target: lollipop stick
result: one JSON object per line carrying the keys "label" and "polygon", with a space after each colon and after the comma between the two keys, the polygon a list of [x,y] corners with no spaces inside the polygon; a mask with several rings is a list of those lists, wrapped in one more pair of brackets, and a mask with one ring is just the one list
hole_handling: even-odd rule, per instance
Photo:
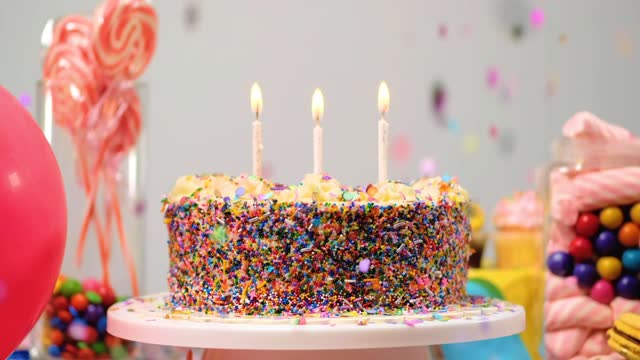
{"label": "lollipop stick", "polygon": [[105,231],[105,244],[108,258],[110,259],[111,253],[112,234],[111,231],[112,226],[113,214],[111,203],[107,196],[105,200],[105,216],[106,220]]}
{"label": "lollipop stick", "polygon": [[116,222],[116,225],[119,239],[124,258],[129,271],[130,278],[132,286],[133,296],[139,296],[139,290],[135,262],[131,254],[126,237],[122,220],[120,203],[116,192],[115,185],[112,179],[108,179],[108,186],[111,197],[111,204]]}
{"label": "lollipop stick", "polygon": [[[79,267],[82,263],[82,255],[88,231],[90,220],[96,218],[94,214],[95,212],[95,206],[99,182],[100,171],[107,148],[107,141],[103,145],[95,164],[92,176],[92,180],[90,183],[90,188],[88,196],[89,202],[82,224],[76,254],[76,262]],[[104,247],[104,238],[98,233],[98,240],[101,248],[101,252],[103,251],[102,247]]]}

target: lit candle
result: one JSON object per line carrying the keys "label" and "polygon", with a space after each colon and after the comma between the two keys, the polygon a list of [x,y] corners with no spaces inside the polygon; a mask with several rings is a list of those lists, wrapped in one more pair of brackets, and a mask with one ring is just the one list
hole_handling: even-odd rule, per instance
{"label": "lit candle", "polygon": [[261,90],[258,84],[255,83],[252,85],[250,98],[251,108],[255,116],[255,120],[253,122],[253,137],[252,145],[253,155],[252,172],[255,176],[262,177],[262,171],[263,165],[262,160],[263,154],[262,131],[260,116],[263,107]]}
{"label": "lit candle", "polygon": [[389,140],[388,131],[389,125],[385,118],[387,111],[388,113],[390,99],[389,90],[387,85],[384,81],[379,85],[378,98],[378,107],[381,117],[378,123],[378,178],[379,184],[388,180],[388,158]]}
{"label": "lit candle", "polygon": [[322,129],[320,122],[324,112],[324,102],[323,95],[319,88],[314,91],[312,99],[312,115],[315,122],[313,133],[313,170],[315,174],[322,174],[322,164],[323,160],[322,149],[323,138]]}

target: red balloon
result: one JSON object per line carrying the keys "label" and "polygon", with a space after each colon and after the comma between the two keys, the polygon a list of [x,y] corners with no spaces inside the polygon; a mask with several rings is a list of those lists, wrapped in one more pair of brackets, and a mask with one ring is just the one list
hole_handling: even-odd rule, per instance
{"label": "red balloon", "polygon": [[2,232],[0,239],[0,320],[0,358],[7,358],[33,327],[52,294],[62,262],[67,230],[67,208],[61,173],[51,148],[37,124],[30,114],[7,90],[0,86],[0,228]]}

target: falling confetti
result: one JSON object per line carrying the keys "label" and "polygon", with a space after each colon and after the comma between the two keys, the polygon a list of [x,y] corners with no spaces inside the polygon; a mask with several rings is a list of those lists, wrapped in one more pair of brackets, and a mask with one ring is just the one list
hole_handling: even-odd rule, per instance
{"label": "falling confetti", "polygon": [[493,124],[489,126],[489,135],[491,139],[496,139],[498,136],[498,128],[496,127],[497,126]]}
{"label": "falling confetti", "polygon": [[501,0],[498,4],[499,8],[498,9],[501,22],[513,40],[521,40],[525,34],[526,28],[529,22],[529,18],[531,13],[531,7],[530,0]]}
{"label": "falling confetti", "polygon": [[525,32],[524,27],[523,25],[519,24],[513,24],[511,30],[511,35],[512,39],[517,40],[519,40],[523,38]]}
{"label": "falling confetti", "polygon": [[408,135],[401,134],[394,137],[390,143],[392,157],[393,161],[399,164],[403,164],[410,158],[412,149],[410,138]]}
{"label": "falling confetti", "polygon": [[559,43],[563,45],[566,44],[568,40],[568,36],[565,34],[560,34],[558,38]]}
{"label": "falling confetti", "polygon": [[632,56],[634,51],[633,41],[630,35],[627,31],[621,30],[616,33],[616,42],[615,40],[616,46],[617,54],[624,58],[628,58]]}
{"label": "falling confetti", "polygon": [[138,200],[135,202],[134,209],[134,214],[136,217],[140,217],[141,216],[145,213],[146,209],[145,203],[144,200]]}
{"label": "falling confetti", "polygon": [[492,90],[497,88],[500,82],[500,74],[498,69],[494,67],[489,67],[486,74],[486,78],[487,86]]}
{"label": "falling confetti", "polygon": [[437,162],[434,158],[428,157],[424,157],[420,162],[420,166],[419,171],[421,175],[421,176],[428,177],[433,176],[436,174],[437,170]]}
{"label": "falling confetti", "polygon": [[444,123],[444,116],[446,108],[447,99],[447,95],[445,87],[441,82],[436,82],[432,88],[432,97],[431,101],[432,105],[432,110],[437,117],[442,126]]}
{"label": "falling confetti", "polygon": [[535,29],[539,29],[543,26],[545,19],[544,11],[540,8],[536,8],[531,11],[530,16],[530,22],[531,26]]}
{"label": "falling confetti", "polygon": [[450,132],[454,134],[458,134],[459,132],[459,125],[458,121],[453,118],[449,118],[447,122],[447,127]]}
{"label": "falling confetti", "polygon": [[510,155],[514,152],[516,145],[516,139],[515,132],[511,129],[503,129],[500,134],[498,141],[498,148],[500,153],[504,155]]}
{"label": "falling confetti", "polygon": [[27,108],[30,108],[32,104],[32,97],[27,93],[23,93],[18,96],[19,100],[22,105]]}
{"label": "falling confetti", "polygon": [[438,34],[440,38],[444,39],[446,38],[448,33],[448,29],[446,24],[440,24],[438,28]]}
{"label": "falling confetti", "polygon": [[477,136],[475,135],[465,135],[463,139],[463,149],[466,154],[472,154],[477,152],[478,150],[479,144],[479,140]]}
{"label": "falling confetti", "polygon": [[190,1],[186,3],[184,10],[184,19],[185,27],[190,30],[194,30],[197,26],[200,20],[200,5],[194,1]]}

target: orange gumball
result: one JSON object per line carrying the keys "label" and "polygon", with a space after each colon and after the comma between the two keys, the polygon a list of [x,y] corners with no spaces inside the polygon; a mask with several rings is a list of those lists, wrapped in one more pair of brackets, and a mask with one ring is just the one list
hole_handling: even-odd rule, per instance
{"label": "orange gumball", "polygon": [[630,222],[626,222],[620,229],[618,233],[618,239],[621,244],[627,247],[633,247],[637,246],[640,238],[640,227],[634,223]]}
{"label": "orange gumball", "polygon": [[71,298],[71,304],[76,310],[80,311],[84,311],[87,307],[89,302],[87,297],[82,293],[77,293],[79,294],[74,294]]}
{"label": "orange gumball", "polygon": [[49,339],[51,343],[51,344],[56,345],[58,346],[63,344],[65,336],[64,335],[61,331],[57,329],[54,329],[50,331],[49,335]]}

